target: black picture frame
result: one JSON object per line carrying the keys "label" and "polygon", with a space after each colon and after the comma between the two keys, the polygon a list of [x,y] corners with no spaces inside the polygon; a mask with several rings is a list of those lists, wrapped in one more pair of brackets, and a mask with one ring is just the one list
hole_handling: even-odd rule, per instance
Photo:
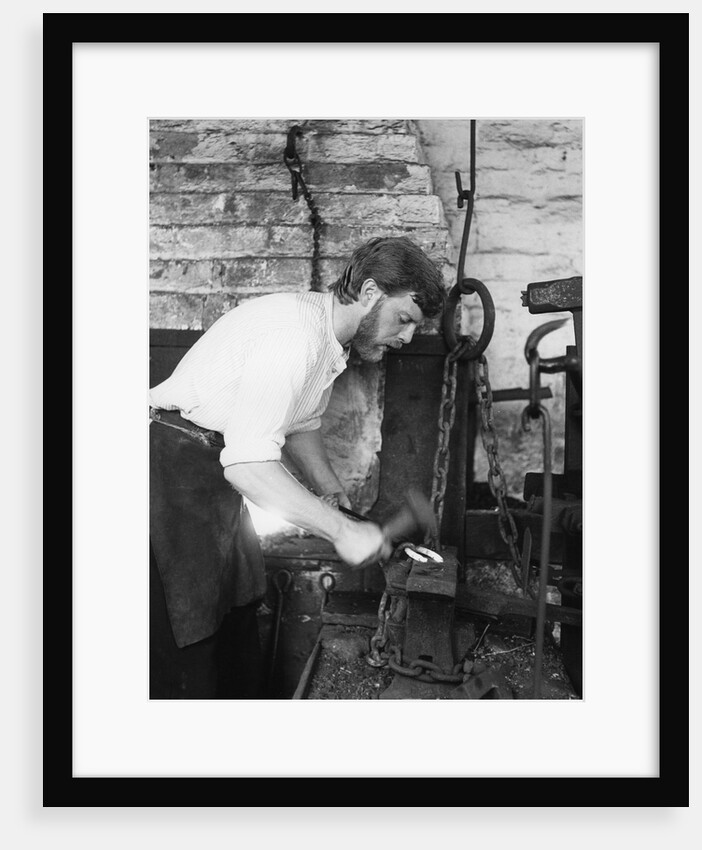
{"label": "black picture frame", "polygon": [[[78,14],[44,13],[44,110],[55,119],[45,124],[46,158],[70,164],[73,155],[70,129],[73,45],[80,43],[222,42],[228,33],[249,34],[266,43],[313,39],[312,33],[338,33],[344,42],[395,42],[399,33],[411,32],[418,43],[455,42],[455,33],[482,33],[474,42],[527,43],[656,43],[659,47],[659,118],[660,278],[686,282],[689,273],[686,216],[689,43],[689,15],[685,13],[537,14],[408,14],[400,28],[395,14],[358,15],[348,14]],[[657,777],[498,777],[457,778],[421,776],[392,779],[392,796],[414,792],[411,799],[441,803],[455,799],[456,792],[473,807],[512,804],[523,806],[688,806],[689,730],[687,677],[688,665],[688,609],[683,555],[688,549],[676,536],[676,570],[662,570],[663,543],[659,551],[660,615],[659,632],[659,772]],[[100,806],[231,806],[277,799],[291,788],[291,779],[282,777],[75,777],[72,768],[72,683],[70,666],[72,591],[69,572],[53,559],[47,559],[43,576],[45,605],[43,738],[44,742],[43,805],[47,807]],[[294,777],[295,786],[318,805],[330,804],[354,791],[362,799],[388,800],[388,784],[380,777],[303,778]],[[686,339],[679,329],[679,300],[661,297],[659,317],[661,376],[674,365],[678,377],[687,375]],[[678,446],[685,425],[662,403],[659,422],[661,460],[673,437]],[[45,197],[72,197],[71,170],[65,167],[46,169]],[[46,228],[47,255],[56,248],[64,255],[73,238],[69,215]],[[660,493],[683,493],[681,463],[659,463]],[[679,502],[661,498],[658,516],[661,532],[674,528],[673,511],[680,515]],[[627,648],[614,659],[625,679]],[[62,132],[55,134],[57,113]],[[47,205],[46,218],[54,215]]]}

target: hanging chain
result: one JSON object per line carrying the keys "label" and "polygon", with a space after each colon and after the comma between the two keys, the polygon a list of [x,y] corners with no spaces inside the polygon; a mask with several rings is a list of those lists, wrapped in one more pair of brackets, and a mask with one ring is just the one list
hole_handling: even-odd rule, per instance
{"label": "hanging chain", "polygon": [[295,138],[303,135],[299,126],[295,125],[288,132],[286,147],[284,153],[284,162],[290,173],[291,177],[292,199],[297,202],[299,189],[301,189],[310,212],[310,220],[313,230],[313,246],[311,280],[311,291],[324,291],[321,280],[320,265],[320,236],[323,223],[314,200],[306,184],[302,174],[302,165],[298,154],[295,148]]}
{"label": "hanging chain", "polygon": [[311,291],[319,292],[324,291],[321,280],[320,263],[320,236],[323,223],[318,211],[314,200],[309,192],[306,190],[304,196],[310,211],[310,219],[313,229],[313,249],[311,279]]}
{"label": "hanging chain", "polygon": [[475,383],[481,418],[481,441],[487,456],[489,469],[488,482],[490,490],[497,502],[499,512],[498,523],[500,535],[509,548],[511,557],[510,567],[517,586],[521,588],[520,566],[521,558],[517,545],[518,534],[515,522],[507,504],[507,488],[505,478],[498,458],[498,437],[494,426],[492,392],[489,376],[488,361],[484,354],[476,360]]}
{"label": "hanging chain", "polygon": [[425,542],[433,549],[440,549],[439,539],[442,520],[450,454],[449,449],[450,435],[456,416],[455,402],[457,383],[456,376],[459,358],[469,348],[471,340],[466,338],[458,343],[455,348],[446,355],[444,362],[441,400],[439,408],[438,427],[439,436],[433,464],[432,491],[430,501],[436,520],[436,541],[428,533]]}
{"label": "hanging chain", "polygon": [[[472,342],[471,337],[455,338],[455,343],[445,358],[444,362],[442,388],[438,422],[438,441],[433,464],[432,492],[430,501],[436,520],[436,540],[428,531],[424,543],[440,552],[440,536],[448,474],[450,434],[455,420],[455,396],[456,398],[458,361]],[[456,171],[456,178],[458,194],[458,206],[462,208],[465,198],[469,203],[465,219],[457,272],[457,280],[461,282],[473,211],[475,146],[475,121],[471,121],[471,148],[470,152],[471,170],[471,185],[469,191],[464,191],[461,184],[460,173]],[[452,323],[455,319],[455,313],[449,318]]]}
{"label": "hanging chain", "polygon": [[389,608],[388,604],[389,596],[386,590],[382,595],[378,611],[378,626],[375,633],[370,641],[370,653],[365,657],[368,664],[375,667],[387,666],[388,653],[383,652],[388,641],[387,632],[387,624],[389,617]]}

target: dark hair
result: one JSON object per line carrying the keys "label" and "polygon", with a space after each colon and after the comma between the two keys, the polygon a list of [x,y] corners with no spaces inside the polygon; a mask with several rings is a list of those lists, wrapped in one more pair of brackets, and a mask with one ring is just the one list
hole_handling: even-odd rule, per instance
{"label": "dark hair", "polygon": [[329,287],[341,304],[349,304],[358,300],[362,283],[370,277],[388,297],[397,296],[407,293],[414,293],[413,299],[426,318],[433,318],[443,311],[446,296],[440,269],[424,252],[421,248],[406,237],[377,237],[356,248],[342,275]]}

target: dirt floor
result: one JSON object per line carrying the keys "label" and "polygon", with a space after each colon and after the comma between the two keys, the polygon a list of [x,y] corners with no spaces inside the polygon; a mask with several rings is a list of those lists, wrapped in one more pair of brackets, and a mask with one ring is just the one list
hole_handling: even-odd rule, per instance
{"label": "dirt floor", "polygon": [[[376,667],[369,665],[365,657],[374,631],[360,627],[336,626],[322,634],[322,643],[314,670],[310,679],[305,699],[333,699],[342,700],[377,699],[392,684],[396,674],[387,667]],[[486,634],[477,650],[468,653],[465,664],[468,682],[472,678],[492,674],[505,684],[513,699],[533,699],[535,643],[520,636],[494,635]],[[556,647],[549,639],[544,646],[541,680],[541,699],[579,699],[569,680]],[[436,689],[436,698],[464,698],[460,691],[452,694],[456,687]]]}
{"label": "dirt floor", "polygon": [[[531,637],[493,632],[482,623],[461,622],[456,630],[464,639],[458,654],[464,666],[464,683],[438,686],[430,683],[420,698],[487,698],[534,699],[535,677],[535,640]],[[320,647],[314,668],[309,677],[305,699],[378,699],[391,686],[398,675],[387,667],[373,667],[366,660],[374,630],[356,626],[325,627],[320,634]],[[544,640],[539,699],[579,699],[563,665],[559,650],[559,636],[557,628],[547,630]],[[473,565],[466,575],[466,583],[475,587],[496,589],[504,593],[514,593],[515,587],[508,565],[485,562]],[[549,592],[549,602],[557,602],[555,590]],[[400,690],[399,698],[405,698]]]}
{"label": "dirt floor", "polygon": [[344,699],[348,700],[369,699],[376,699],[393,681],[395,675],[388,667],[375,667],[368,664],[364,657],[370,648],[370,639],[373,634],[373,630],[360,627],[334,627],[329,633],[329,639],[323,640],[306,699]]}

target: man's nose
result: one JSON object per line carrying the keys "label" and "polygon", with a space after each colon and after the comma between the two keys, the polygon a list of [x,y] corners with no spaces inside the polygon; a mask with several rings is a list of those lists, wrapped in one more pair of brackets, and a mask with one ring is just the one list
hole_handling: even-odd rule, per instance
{"label": "man's nose", "polygon": [[402,331],[399,335],[399,339],[401,340],[403,344],[408,344],[411,340],[413,336],[416,326],[414,325],[407,325]]}

